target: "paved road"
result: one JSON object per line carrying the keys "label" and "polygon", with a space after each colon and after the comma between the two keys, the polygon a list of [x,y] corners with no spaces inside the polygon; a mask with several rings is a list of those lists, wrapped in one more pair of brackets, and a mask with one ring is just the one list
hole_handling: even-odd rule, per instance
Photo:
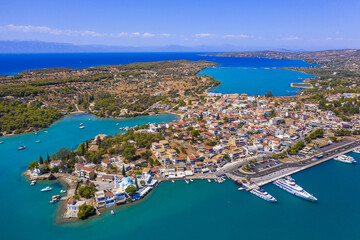
{"label": "paved road", "polygon": [[227,171],[227,173],[231,173],[233,175],[244,178],[248,177],[255,178],[264,178],[269,175],[277,175],[276,173],[280,172],[285,172],[286,169],[296,169],[305,168],[311,165],[315,165],[322,162],[326,159],[331,159],[339,155],[349,151],[349,149],[360,146],[360,140],[356,140],[356,141],[348,139],[344,139],[344,140],[337,142],[323,148],[319,149],[323,157],[319,158],[315,157],[316,156],[305,159],[301,162],[289,163],[285,163],[279,166],[274,167],[262,172],[258,172],[254,174],[246,174],[242,172],[235,170],[231,171]]}

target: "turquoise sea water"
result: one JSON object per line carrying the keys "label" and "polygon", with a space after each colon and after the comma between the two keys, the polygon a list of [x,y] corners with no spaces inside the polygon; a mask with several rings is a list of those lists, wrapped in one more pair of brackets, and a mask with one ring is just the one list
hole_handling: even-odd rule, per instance
{"label": "turquoise sea water", "polygon": [[245,93],[251,95],[263,95],[270,91],[275,95],[280,96],[286,96],[295,95],[299,89],[290,87],[290,83],[295,82],[303,82],[304,79],[315,77],[315,75],[311,75],[296,71],[291,71],[283,69],[269,68],[254,68],[232,67],[222,67],[218,68],[206,68],[197,75],[209,75],[222,82],[222,84],[217,87],[210,90],[210,92],[225,93]]}
{"label": "turquoise sea water", "polygon": [[[0,145],[0,188],[1,192],[0,203],[0,239],[50,239],[54,240],[75,239],[183,239],[204,239],[208,240],[231,239],[261,240],[266,239],[293,240],[314,239],[345,240],[360,239],[360,193],[359,189],[360,177],[360,166],[330,161],[293,175],[297,183],[320,199],[318,203],[310,203],[287,193],[271,184],[263,187],[278,199],[278,203],[274,204],[268,203],[249,193],[239,191],[234,183],[227,181],[222,184],[198,180],[188,185],[183,181],[162,183],[143,200],[132,205],[116,207],[114,215],[106,213],[99,217],[94,217],[88,220],[70,224],[55,225],[54,220],[58,205],[49,203],[50,197],[59,192],[62,187],[58,182],[45,183],[41,182],[32,188],[21,174],[32,160],[38,159],[39,155],[46,156],[46,152],[52,153],[62,147],[74,148],[83,141],[101,133],[114,134],[120,127],[140,125],[150,122],[169,122],[177,118],[167,114],[123,120],[100,119],[86,114],[67,116],[47,129],[48,133],[43,130],[37,135],[32,134],[0,138],[4,143]],[[115,64],[120,60],[113,54],[111,59],[98,57],[103,55],[60,55],[45,55],[0,56],[0,71],[20,71],[29,67],[55,67],[67,63],[69,67],[86,67],[90,65]],[[303,62],[292,60],[207,58],[222,64],[226,81],[234,81],[228,89],[237,88],[238,93],[246,92],[247,86],[236,87],[239,81],[231,78],[231,76],[241,79],[241,73],[249,77],[250,73],[242,70],[256,68],[259,75],[268,76],[277,73],[279,69],[264,69],[268,68],[307,65]],[[177,58],[195,60],[194,54],[157,54],[142,54],[140,58],[123,57],[123,64],[127,61],[151,61]],[[276,89],[280,89],[294,80],[282,81],[273,84],[274,89],[266,89],[264,84],[249,85],[254,94],[271,90],[276,94]],[[48,185],[55,189],[51,192],[43,193],[38,190]],[[21,144],[25,144],[28,149],[21,151],[16,149]],[[229,72],[227,67],[242,67]],[[351,153],[356,159],[360,162],[360,155]],[[214,74],[220,74],[216,69],[208,69]],[[84,123],[85,129],[78,129],[80,123]],[[34,143],[38,139],[42,143]]]}
{"label": "turquoise sea water", "polygon": [[[272,204],[243,191],[239,191],[233,182],[227,181],[221,184],[199,180],[187,185],[184,181],[161,183],[147,198],[133,205],[116,207],[114,216],[108,212],[99,217],[94,217],[88,220],[70,224],[55,225],[54,221],[57,205],[49,203],[50,197],[59,192],[62,187],[58,182],[39,183],[32,188],[21,174],[31,160],[38,159],[39,154],[51,153],[64,146],[72,148],[82,141],[90,138],[99,133],[113,134],[119,127],[139,125],[151,122],[173,121],[176,117],[172,115],[163,115],[122,120],[99,119],[87,114],[67,116],[47,129],[48,133],[40,131],[38,135],[30,134],[26,135],[0,138],[4,143],[0,145],[1,166],[0,170],[1,206],[0,231],[2,239],[97,239],[196,239],[295,239],[360,239],[360,194],[359,190],[360,170],[359,165],[350,165],[334,161],[330,161],[293,175],[297,183],[320,199],[318,203],[311,203],[298,198],[270,184],[263,188],[278,198],[278,203]],[[51,192],[43,193],[38,190],[48,185],[55,189]],[[23,142],[28,148],[22,151],[16,150],[19,142]],[[83,130],[77,129],[81,121],[87,127]],[[360,161],[360,155],[353,153],[351,155]],[[33,141],[42,140],[39,144]]]}
{"label": "turquoise sea water", "polygon": [[[57,231],[61,230],[53,225],[56,207],[56,204],[49,204],[52,195],[58,194],[62,186],[58,183],[53,182],[49,183],[41,183],[37,184],[33,187],[29,187],[29,182],[21,175],[26,169],[31,160],[38,160],[41,154],[45,159],[47,151],[50,155],[54,152],[63,147],[74,149],[80,143],[95,136],[100,133],[111,134],[118,132],[120,127],[140,125],[146,124],[150,122],[155,123],[170,122],[177,119],[177,116],[169,114],[164,114],[120,120],[110,119],[100,119],[88,114],[75,114],[73,115],[68,115],[48,128],[38,132],[38,136],[33,133],[22,135],[6,137],[0,137],[0,141],[4,141],[0,146],[0,188],[1,192],[0,203],[1,208],[0,229],[0,239],[34,239],[32,238],[44,239],[49,237],[52,230]],[[50,192],[41,192],[39,190],[50,184],[54,190]],[[28,147],[24,150],[16,150],[21,143]],[[79,129],[80,123],[84,123],[85,129]],[[42,143],[35,143],[38,139]]]}

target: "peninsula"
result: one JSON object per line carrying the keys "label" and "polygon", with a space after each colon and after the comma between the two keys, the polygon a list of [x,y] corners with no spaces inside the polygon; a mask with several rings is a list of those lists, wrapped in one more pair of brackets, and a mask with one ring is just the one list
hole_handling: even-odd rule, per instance
{"label": "peninsula", "polygon": [[198,72],[205,68],[218,65],[216,63],[205,61],[192,61],[180,60],[178,61],[170,61],[139,63],[105,66],[81,69],[56,68],[27,70],[15,75],[6,75],[0,76],[0,117],[0,133],[4,135],[28,132],[47,127],[54,121],[60,118],[65,114],[82,111],[94,114],[101,117],[133,117],[166,111],[177,105],[186,98],[203,92],[207,89],[221,84],[209,76],[195,76]]}
{"label": "peninsula", "polygon": [[[180,116],[180,121],[161,124],[149,124],[128,129],[127,132],[109,136],[101,134],[79,145],[77,150],[61,149],[45,160],[41,158],[30,163],[26,173],[32,180],[59,177],[71,183],[66,196],[61,199],[68,201],[64,218],[85,218],[103,209],[136,201],[142,198],[162,181],[182,180],[189,184],[196,179],[205,179],[221,183],[228,177],[240,186],[239,190],[244,189],[267,201],[276,202],[275,198],[261,190],[260,186],[334,158],[344,162],[354,162],[342,154],[351,151],[360,151],[359,95],[357,86],[339,88],[337,79],[319,76],[311,80],[314,88],[302,90],[298,96],[285,97],[273,96],[270,91],[264,96],[241,94],[206,93],[206,85],[200,91],[184,98],[185,94],[178,94],[183,99],[173,102],[167,110]],[[319,72],[333,71],[334,66],[330,64],[306,68],[307,72],[314,69]],[[346,69],[346,64],[336,65],[337,71],[348,71],[351,78],[358,74],[355,62],[351,71]],[[323,89],[319,83],[324,81],[333,85],[333,89]],[[146,106],[150,109],[159,109],[160,102],[153,102]],[[205,77],[205,83],[212,82],[210,87],[217,83],[213,79]],[[305,198],[314,202],[317,198],[304,194]],[[294,181],[288,179],[276,183],[280,186],[285,181]],[[190,75],[201,81],[201,77]],[[165,87],[161,86],[159,91]]]}

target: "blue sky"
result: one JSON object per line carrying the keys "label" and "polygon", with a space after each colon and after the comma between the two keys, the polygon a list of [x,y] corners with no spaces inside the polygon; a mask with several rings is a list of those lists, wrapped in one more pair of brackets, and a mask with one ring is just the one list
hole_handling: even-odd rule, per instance
{"label": "blue sky", "polygon": [[127,46],[153,46],[176,45],[192,46],[203,45],[233,45],[251,49],[258,48],[318,49],[335,48],[360,48],[360,13],[360,0],[289,0],[285,1],[273,0],[205,0],[160,1],[156,0],[143,1],[133,0],[104,1],[32,0],[0,0],[0,40],[34,40],[80,44],[93,44]]}

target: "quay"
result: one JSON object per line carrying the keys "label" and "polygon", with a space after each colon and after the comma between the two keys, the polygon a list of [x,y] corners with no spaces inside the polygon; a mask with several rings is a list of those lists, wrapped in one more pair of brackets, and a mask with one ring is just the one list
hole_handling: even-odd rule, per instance
{"label": "quay", "polygon": [[250,175],[244,174],[239,174],[239,172],[232,171],[230,172],[226,172],[227,178],[234,180],[242,180],[250,177],[256,186],[262,186],[272,182],[276,180],[293,174],[314,166],[330,160],[340,155],[347,154],[345,153],[351,152],[360,146],[360,140],[356,140],[352,141],[346,141],[342,144],[336,144],[335,146],[331,146],[320,152],[324,157],[318,158],[315,156],[304,159],[303,163],[307,165],[294,164],[288,163],[290,164],[284,164],[284,167],[276,171],[268,173],[264,175],[260,175],[256,173]]}

